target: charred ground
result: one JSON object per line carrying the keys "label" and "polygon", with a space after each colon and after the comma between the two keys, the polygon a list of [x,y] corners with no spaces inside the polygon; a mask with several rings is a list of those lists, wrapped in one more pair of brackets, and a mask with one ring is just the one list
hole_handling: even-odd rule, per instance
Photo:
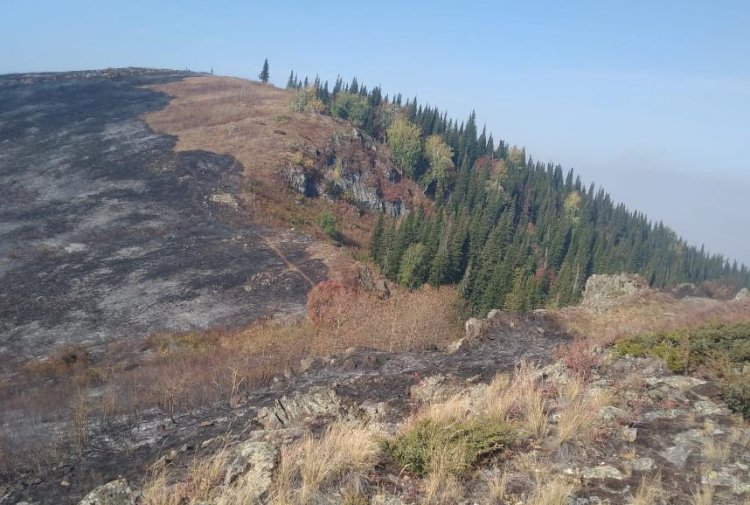
{"label": "charred ground", "polygon": [[[161,330],[180,330],[244,324],[256,318],[302,309],[310,282],[325,278],[325,266],[307,255],[308,238],[292,233],[280,233],[254,224],[236,196],[243,184],[242,167],[233,157],[201,151],[174,152],[175,137],[154,133],[140,116],[168,105],[169,96],[142,86],[179,81],[191,73],[132,70],[13,76],[0,77],[0,336],[0,353],[10,357],[37,356],[64,342],[95,344]],[[305,273],[291,270],[279,253]],[[254,282],[261,271],[270,282]]]}

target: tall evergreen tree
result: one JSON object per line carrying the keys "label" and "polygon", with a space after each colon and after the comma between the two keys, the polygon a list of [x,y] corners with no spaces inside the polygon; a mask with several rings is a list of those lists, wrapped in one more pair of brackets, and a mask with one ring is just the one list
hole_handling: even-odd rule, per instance
{"label": "tall evergreen tree", "polygon": [[268,83],[270,77],[268,60],[267,57],[264,61],[262,69],[258,77],[259,77],[260,81],[264,83]]}

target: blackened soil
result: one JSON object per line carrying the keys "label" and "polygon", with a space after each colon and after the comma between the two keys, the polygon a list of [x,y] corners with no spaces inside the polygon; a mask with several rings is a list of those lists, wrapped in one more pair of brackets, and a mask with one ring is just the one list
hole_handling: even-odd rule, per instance
{"label": "blackened soil", "polygon": [[[0,356],[27,357],[45,354],[64,341],[92,345],[157,331],[242,325],[260,317],[268,317],[302,309],[310,283],[325,278],[325,265],[307,258],[305,237],[290,233],[280,234],[254,225],[236,196],[242,183],[242,168],[232,157],[199,151],[174,153],[175,138],[154,133],[140,118],[142,114],[165,106],[170,98],[140,86],[182,78],[188,74],[178,72],[128,70],[62,74],[0,76]],[[307,277],[289,269],[276,251],[282,251]],[[278,245],[273,250],[261,236]]]}
{"label": "blackened soil", "polygon": [[[410,388],[429,376],[439,375],[458,380],[471,378],[487,382],[498,372],[509,371],[522,360],[543,364],[549,362],[556,346],[569,338],[555,323],[540,312],[494,320],[485,330],[483,337],[452,354],[436,350],[420,352],[391,353],[365,348],[353,348],[343,354],[315,360],[306,371],[285,378],[280,373],[270,385],[254,388],[246,392],[241,406],[233,408],[222,401],[211,407],[172,416],[157,408],[143,413],[137,421],[125,420],[116,422],[107,429],[101,430],[93,426],[90,443],[74,464],[61,465],[46,472],[43,478],[22,477],[6,484],[11,504],[23,500],[34,503],[74,504],[93,488],[119,476],[127,477],[137,487],[156,460],[174,451],[181,455],[173,466],[185,466],[196,456],[204,456],[216,450],[216,445],[202,446],[206,440],[245,440],[262,429],[255,418],[260,408],[271,406],[283,396],[305,393],[321,387],[334,390],[343,404],[350,407],[378,403],[385,403],[388,421],[395,423],[415,407],[415,402],[409,396]],[[71,486],[61,487],[61,480],[69,482]],[[0,478],[0,498],[4,484]]]}

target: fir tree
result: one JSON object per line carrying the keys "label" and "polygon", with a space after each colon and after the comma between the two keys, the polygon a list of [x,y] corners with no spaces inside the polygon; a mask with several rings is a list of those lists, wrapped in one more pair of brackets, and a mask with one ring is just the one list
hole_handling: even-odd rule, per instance
{"label": "fir tree", "polygon": [[260,81],[264,83],[268,83],[269,81],[270,76],[269,71],[269,66],[268,59],[266,58],[263,65],[262,69],[258,77],[259,77]]}

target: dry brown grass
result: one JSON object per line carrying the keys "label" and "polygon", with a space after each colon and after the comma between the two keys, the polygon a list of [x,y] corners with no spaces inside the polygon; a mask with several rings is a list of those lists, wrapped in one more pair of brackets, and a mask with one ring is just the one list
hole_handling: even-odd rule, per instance
{"label": "dry brown grass", "polygon": [[345,478],[359,475],[374,467],[380,456],[380,448],[373,433],[364,426],[338,422],[329,426],[323,436],[319,438],[309,435],[299,442],[285,448],[282,454],[281,462],[275,478],[273,493],[273,504],[280,505],[305,504],[324,487],[338,484]]}
{"label": "dry brown grass", "polygon": [[569,497],[573,491],[574,487],[561,478],[556,478],[545,482],[539,483],[527,503],[527,505],[567,505]]}
{"label": "dry brown grass", "polygon": [[508,489],[508,473],[495,470],[487,479],[487,487],[488,491],[485,500],[486,505],[501,505],[509,498]]}
{"label": "dry brown grass", "polygon": [[642,478],[635,496],[629,505],[656,505],[658,499],[662,496],[663,492],[661,481],[661,475],[657,473]]}
{"label": "dry brown grass", "polygon": [[695,490],[692,494],[691,499],[691,505],[713,505],[714,487],[709,485],[703,485]]}
{"label": "dry brown grass", "polygon": [[556,445],[560,445],[570,440],[577,439],[589,439],[594,438],[598,411],[611,401],[611,395],[602,391],[587,391],[585,385],[580,377],[575,377],[558,387],[558,409],[559,418],[554,433]]}
{"label": "dry brown grass", "polygon": [[228,462],[228,451],[223,448],[210,457],[195,458],[190,464],[183,479],[170,484],[170,475],[166,468],[163,464],[154,471],[154,475],[146,481],[142,489],[141,504],[146,505],[191,505],[204,502],[210,498],[213,491],[222,483]]}
{"label": "dry brown grass", "polygon": [[707,462],[711,465],[711,468],[717,468],[724,464],[727,460],[731,451],[731,444],[729,440],[723,442],[718,440],[713,436],[709,436],[703,439],[702,448],[702,453]]}
{"label": "dry brown grass", "polygon": [[[147,114],[145,119],[154,130],[178,136],[177,151],[200,149],[233,156],[242,164],[247,182],[244,194],[244,203],[252,212],[254,218],[273,225],[295,226],[323,237],[317,230],[314,220],[323,210],[333,211],[340,226],[340,232],[349,240],[362,246],[367,243],[373,223],[372,216],[361,216],[357,208],[342,202],[332,204],[321,199],[305,199],[288,190],[278,174],[290,161],[310,168],[317,162],[315,152],[321,152],[334,135],[344,136],[350,133],[351,127],[328,116],[312,113],[292,112],[290,105],[295,92],[234,78],[207,76],[186,79],[182,81],[153,87],[174,97],[165,109]],[[400,198],[405,202],[429,204],[414,182],[405,180],[389,184],[382,167],[372,173],[373,181],[390,199]],[[385,149],[378,149],[377,165],[387,164]]]}
{"label": "dry brown grass", "polygon": [[591,339],[592,344],[597,346],[608,345],[622,338],[691,326],[701,326],[714,322],[732,323],[750,320],[750,300],[736,301],[721,301],[709,299],[678,299],[670,294],[652,290],[627,298],[603,312],[595,312],[581,306],[568,307],[550,312],[564,329],[580,337]]}

